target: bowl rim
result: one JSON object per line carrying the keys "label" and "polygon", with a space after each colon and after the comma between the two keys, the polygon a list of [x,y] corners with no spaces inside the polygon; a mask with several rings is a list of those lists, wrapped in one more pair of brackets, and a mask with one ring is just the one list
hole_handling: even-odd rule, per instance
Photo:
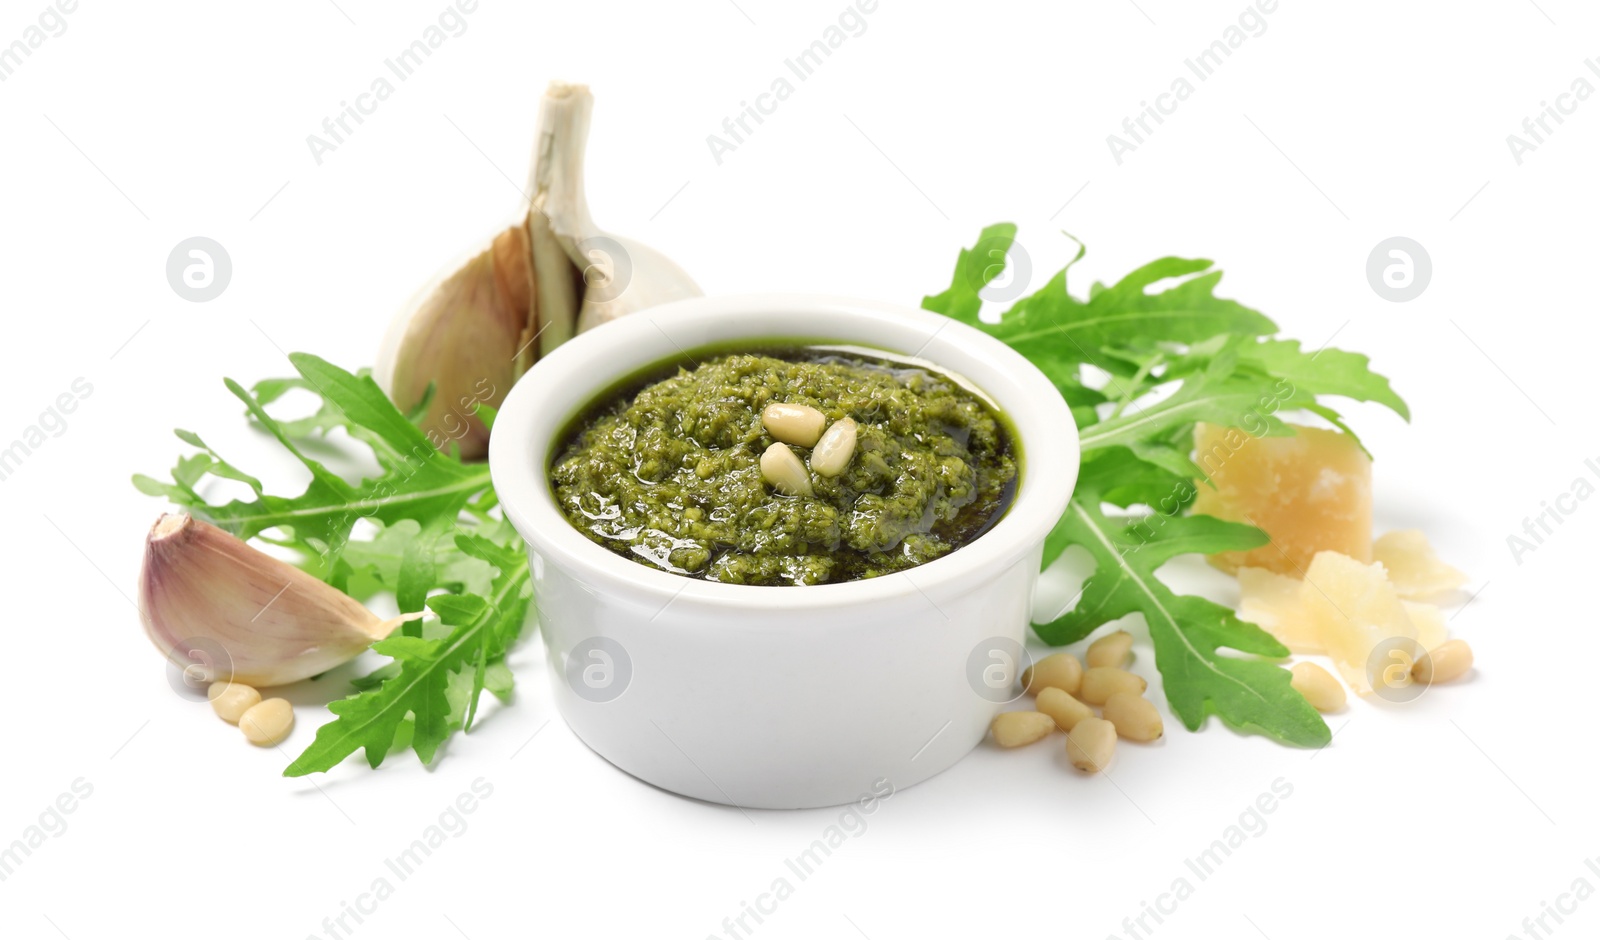
{"label": "bowl rim", "polygon": [[[1052,382],[1021,354],[986,333],[939,313],[882,302],[804,293],[763,293],[691,298],[649,308],[574,337],[543,358],[510,391],[497,413],[489,449],[490,474],[504,512],[540,559],[583,572],[581,580],[611,595],[657,604],[656,616],[671,605],[688,603],[723,608],[819,610],[912,599],[938,607],[931,596],[968,590],[971,584],[1011,565],[1040,545],[1065,510],[1077,479],[1080,457],[1078,430],[1069,407]],[[913,356],[970,381],[1000,408],[1022,448],[1023,465],[1015,496],[1001,519],[980,537],[932,561],[887,576],[815,585],[738,585],[691,578],[640,564],[591,541],[570,522],[557,504],[545,470],[553,444],[572,416],[625,376],[672,355],[707,346],[772,339],[871,346],[904,356],[883,339],[864,335],[872,330],[902,335]],[[684,333],[704,328],[718,335],[701,341],[682,341]],[[816,323],[858,325],[861,335],[838,335],[839,330]],[[785,321],[807,324],[788,331],[776,325]]]}

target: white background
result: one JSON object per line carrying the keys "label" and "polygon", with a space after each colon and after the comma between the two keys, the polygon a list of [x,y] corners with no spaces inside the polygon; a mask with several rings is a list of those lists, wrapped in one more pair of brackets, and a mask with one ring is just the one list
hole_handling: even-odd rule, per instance
{"label": "white background", "polygon": [[[1368,352],[1413,406],[1412,425],[1374,407],[1350,412],[1375,454],[1379,528],[1421,526],[1474,583],[1449,606],[1480,662],[1472,679],[1400,708],[1357,702],[1331,720],[1335,742],[1315,756],[1209,726],[1120,752],[1110,780],[1067,770],[1058,738],[1016,754],[983,746],[945,775],[898,793],[758,927],[755,937],[1126,936],[1122,922],[1186,875],[1196,890],[1153,933],[1159,937],[1484,936],[1512,935],[1582,877],[1600,889],[1593,789],[1594,565],[1600,506],[1586,503],[1519,565],[1506,541],[1600,457],[1592,404],[1598,101],[1587,101],[1518,166],[1505,137],[1571,84],[1600,51],[1600,15],[1577,0],[1319,4],[1289,0],[1120,167],[1105,140],[1237,18],[1244,0],[947,4],[884,0],[852,37],[720,166],[705,141],[836,19],[845,1],[529,4],[490,0],[319,167],[304,141],[435,19],[445,2],[86,3],[0,87],[0,253],[5,315],[0,441],[19,435],[79,376],[94,387],[67,425],[0,485],[7,548],[0,843],[16,838],[79,777],[93,787],[61,832],[0,883],[0,932],[9,937],[119,937],[147,931],[314,937],[478,777],[494,789],[454,837],[355,930],[370,937],[706,937],[758,898],[839,811],[744,812],[671,797],[613,770],[555,721],[536,641],[518,651],[519,695],[425,770],[407,753],[371,772],[357,758],[317,780],[279,777],[287,755],[249,747],[204,708],[174,695],[130,605],[144,531],[162,507],[128,485],[133,471],[160,475],[183,448],[168,430],[188,427],[286,492],[301,484],[288,466],[271,472],[221,381],[287,374],[283,350],[310,350],[351,368],[372,362],[383,325],[415,288],[519,215],[537,97],[549,78],[589,82],[596,94],[588,188],[600,224],[662,247],[713,293],[802,289],[910,303],[945,287],[957,251],[993,220],[1016,220],[1039,282],[1069,255],[1063,229],[1089,242],[1076,290],[1164,254],[1214,258],[1227,270],[1222,292],[1276,317],[1290,337]],[[1404,305],[1380,300],[1363,273],[1372,246],[1397,233],[1426,245],[1435,269],[1427,292]],[[234,260],[231,286],[209,304],[180,300],[163,274],[171,247],[194,234],[219,240]],[[1294,789],[1259,833],[1204,882],[1184,867],[1279,778]],[[310,742],[326,691],[303,689],[290,755]],[[1560,936],[1600,931],[1600,900],[1569,901]],[[3,3],[0,44],[20,38],[45,1]],[[1195,566],[1183,577],[1227,600],[1227,580]],[[1142,634],[1135,669],[1156,677]]]}

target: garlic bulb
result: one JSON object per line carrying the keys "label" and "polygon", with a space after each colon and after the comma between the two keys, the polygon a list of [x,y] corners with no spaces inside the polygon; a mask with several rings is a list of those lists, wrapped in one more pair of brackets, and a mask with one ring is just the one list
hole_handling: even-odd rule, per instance
{"label": "garlic bulb", "polygon": [[384,620],[349,596],[301,570],[257,550],[229,533],[184,514],[165,514],[148,533],[140,587],[140,615],[150,640],[175,664],[186,669],[195,663],[197,649],[221,661],[209,663],[207,681],[231,681],[256,686],[278,686],[317,675],[349,660],[417,614]]}
{"label": "garlic bulb", "polygon": [[374,374],[378,382],[403,411],[418,406],[431,382],[436,391],[420,424],[437,448],[458,447],[464,459],[480,459],[487,453],[488,431],[474,414],[479,403],[498,408],[513,383],[536,361],[578,332],[646,307],[702,294],[683,270],[651,247],[601,231],[590,216],[584,186],[584,157],[593,98],[586,86],[551,83],[541,102],[528,197],[531,204],[525,220],[498,235],[491,244],[401,312],[386,336]]}

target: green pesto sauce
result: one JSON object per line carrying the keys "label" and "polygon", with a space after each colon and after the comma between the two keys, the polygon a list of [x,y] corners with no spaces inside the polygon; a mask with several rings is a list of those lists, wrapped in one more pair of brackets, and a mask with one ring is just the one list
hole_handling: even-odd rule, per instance
{"label": "green pesto sauce", "polygon": [[[823,348],[788,348],[711,356],[690,367],[643,377],[596,403],[565,431],[550,472],[556,500],[571,522],[594,541],[628,558],[674,573],[721,582],[763,585],[818,584],[879,576],[921,565],[972,541],[998,520],[1012,499],[1018,474],[1017,456],[1005,424],[978,395],[947,377],[917,366]],[[845,471],[832,479],[811,472],[812,497],[778,495],[760,473],[760,456],[774,440],[763,427],[760,413],[771,401],[809,405],[821,411],[830,423],[848,416],[858,422],[857,447]],[[804,463],[810,450],[793,447]]]}

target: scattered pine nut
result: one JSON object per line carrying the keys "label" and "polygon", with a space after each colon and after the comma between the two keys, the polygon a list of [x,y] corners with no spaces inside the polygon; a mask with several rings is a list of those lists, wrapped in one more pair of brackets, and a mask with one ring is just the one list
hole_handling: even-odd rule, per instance
{"label": "scattered pine nut", "polygon": [[1055,653],[1047,656],[1025,669],[1022,675],[1023,686],[1029,693],[1037,695],[1041,689],[1049,687],[1059,688],[1071,694],[1078,694],[1084,673],[1081,662],[1070,653]]}
{"label": "scattered pine nut", "polygon": [[1083,719],[1095,717],[1093,710],[1065,690],[1053,686],[1042,688],[1038,693],[1035,705],[1038,710],[1050,716],[1061,730],[1069,732]]}
{"label": "scattered pine nut", "polygon": [[1129,633],[1119,630],[1098,639],[1089,645],[1085,657],[1086,665],[1090,667],[1123,667],[1128,661],[1133,639]]}
{"label": "scattered pine nut", "polygon": [[293,708],[288,701],[279,697],[262,701],[245,711],[238,721],[240,729],[251,743],[261,746],[272,746],[284,740],[292,729],[294,722]]}
{"label": "scattered pine nut", "polygon": [[1078,696],[1084,702],[1094,705],[1104,705],[1111,695],[1118,692],[1126,692],[1141,696],[1147,687],[1146,680],[1128,671],[1114,667],[1094,667],[1084,672]]}
{"label": "scattered pine nut", "polygon": [[1001,713],[991,722],[990,731],[999,747],[1011,748],[1033,743],[1047,736],[1056,726],[1055,720],[1048,715],[1035,711],[1012,711]]}
{"label": "scattered pine nut", "polygon": [[1474,659],[1471,648],[1465,641],[1457,639],[1446,641],[1425,654],[1412,666],[1412,676],[1416,681],[1425,685],[1452,681],[1462,676],[1472,667]]}
{"label": "scattered pine nut", "polygon": [[262,700],[259,692],[253,687],[241,683],[217,682],[210,685],[207,692],[211,707],[218,716],[231,724],[238,724],[242,715]]}
{"label": "scattered pine nut", "polygon": [[1163,734],[1163,722],[1158,710],[1151,702],[1141,696],[1128,692],[1116,692],[1109,696],[1103,708],[1103,718],[1111,723],[1121,737],[1140,742],[1147,742],[1159,739]]}
{"label": "scattered pine nut", "polygon": [[1069,758],[1074,767],[1081,771],[1092,773],[1102,771],[1109,765],[1114,754],[1117,736],[1116,730],[1112,723],[1103,719],[1090,717],[1080,721],[1068,735],[1066,748]]}
{"label": "scattered pine nut", "polygon": [[1347,697],[1344,687],[1326,670],[1312,662],[1298,662],[1291,669],[1291,687],[1302,695],[1313,708],[1320,712],[1334,712],[1343,708]]}

